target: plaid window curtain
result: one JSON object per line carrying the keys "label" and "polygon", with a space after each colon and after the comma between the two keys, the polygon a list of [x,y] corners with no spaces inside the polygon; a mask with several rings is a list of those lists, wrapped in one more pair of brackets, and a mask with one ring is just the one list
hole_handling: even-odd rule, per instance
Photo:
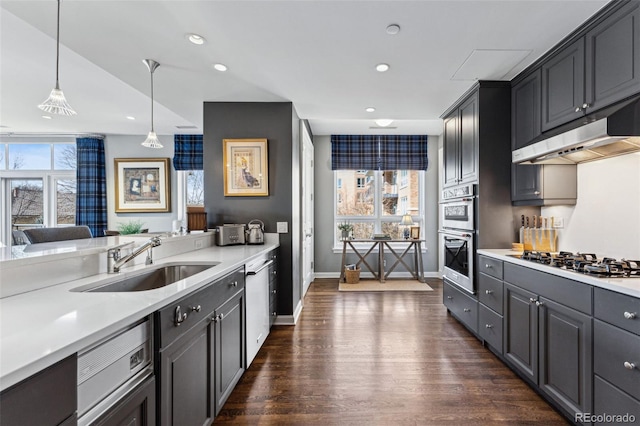
{"label": "plaid window curtain", "polygon": [[427,135],[331,135],[331,142],[332,170],[424,170],[428,169]]}
{"label": "plaid window curtain", "polygon": [[174,151],[173,164],[175,170],[203,170],[203,135],[174,135]]}
{"label": "plaid window curtain", "polygon": [[94,237],[102,236],[107,228],[107,211],[106,178],[104,144],[101,138],[76,138],[77,164],[76,178],[77,176],[76,219],[76,225],[88,225]]}

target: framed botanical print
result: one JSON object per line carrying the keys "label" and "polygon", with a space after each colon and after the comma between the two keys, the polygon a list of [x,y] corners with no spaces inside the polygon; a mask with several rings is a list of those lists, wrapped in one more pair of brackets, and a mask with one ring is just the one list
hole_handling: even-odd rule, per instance
{"label": "framed botanical print", "polygon": [[169,158],[115,158],[114,163],[115,185],[115,212],[170,212],[170,191]]}
{"label": "framed botanical print", "polygon": [[267,139],[258,138],[260,139],[223,139],[223,146],[224,178],[224,196],[269,196],[268,177],[268,162]]}

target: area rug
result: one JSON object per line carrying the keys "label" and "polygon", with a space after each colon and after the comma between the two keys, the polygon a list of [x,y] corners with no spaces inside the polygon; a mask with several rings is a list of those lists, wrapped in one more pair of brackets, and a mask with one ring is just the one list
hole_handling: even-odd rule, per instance
{"label": "area rug", "polygon": [[391,279],[383,283],[377,280],[371,279],[366,280],[361,280],[355,284],[350,284],[343,282],[339,282],[339,291],[434,291],[428,284],[413,280]]}

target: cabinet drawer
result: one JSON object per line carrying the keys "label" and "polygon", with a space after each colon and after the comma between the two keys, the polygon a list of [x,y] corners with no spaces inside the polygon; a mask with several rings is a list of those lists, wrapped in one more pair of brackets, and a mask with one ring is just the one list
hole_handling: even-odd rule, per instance
{"label": "cabinet drawer", "polygon": [[443,284],[443,299],[444,303],[454,316],[471,330],[477,334],[478,316],[477,308],[478,306],[477,300],[463,293],[452,285],[445,281]]}
{"label": "cabinet drawer", "polygon": [[598,320],[594,320],[594,372],[611,383],[628,393],[636,399],[640,399],[640,345],[640,337]]}
{"label": "cabinet drawer", "polygon": [[594,316],[599,319],[636,334],[640,336],[640,299],[603,289],[594,288]]}
{"label": "cabinet drawer", "polygon": [[503,278],[503,262],[499,260],[484,256],[479,255],[479,261],[478,270],[483,273],[494,277],[500,280],[504,279]]}
{"label": "cabinet drawer", "polygon": [[479,311],[478,332],[481,338],[484,340],[501,354],[502,354],[503,328],[503,317],[481,304],[479,306]]}
{"label": "cabinet drawer", "polygon": [[[614,415],[626,415],[633,416],[637,419],[640,419],[640,402],[606,381],[596,375],[594,378],[594,412],[595,416],[605,414]],[[594,422],[593,425],[600,425],[611,424],[611,422],[604,423],[602,422]]]}
{"label": "cabinet drawer", "polygon": [[497,279],[481,273],[479,274],[478,289],[478,297],[480,302],[500,314],[503,314],[503,282]]}

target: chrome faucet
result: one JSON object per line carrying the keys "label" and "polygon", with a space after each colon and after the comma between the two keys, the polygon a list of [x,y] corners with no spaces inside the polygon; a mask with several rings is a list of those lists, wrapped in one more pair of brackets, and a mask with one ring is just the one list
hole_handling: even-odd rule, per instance
{"label": "chrome faucet", "polygon": [[112,248],[108,250],[107,255],[108,256],[107,263],[108,273],[118,273],[123,265],[132,260],[146,250],[147,250],[147,257],[145,263],[147,265],[153,264],[152,252],[152,248],[161,245],[160,237],[157,236],[152,238],[128,255],[122,258],[120,256],[120,249],[123,247],[133,243],[132,241]]}

